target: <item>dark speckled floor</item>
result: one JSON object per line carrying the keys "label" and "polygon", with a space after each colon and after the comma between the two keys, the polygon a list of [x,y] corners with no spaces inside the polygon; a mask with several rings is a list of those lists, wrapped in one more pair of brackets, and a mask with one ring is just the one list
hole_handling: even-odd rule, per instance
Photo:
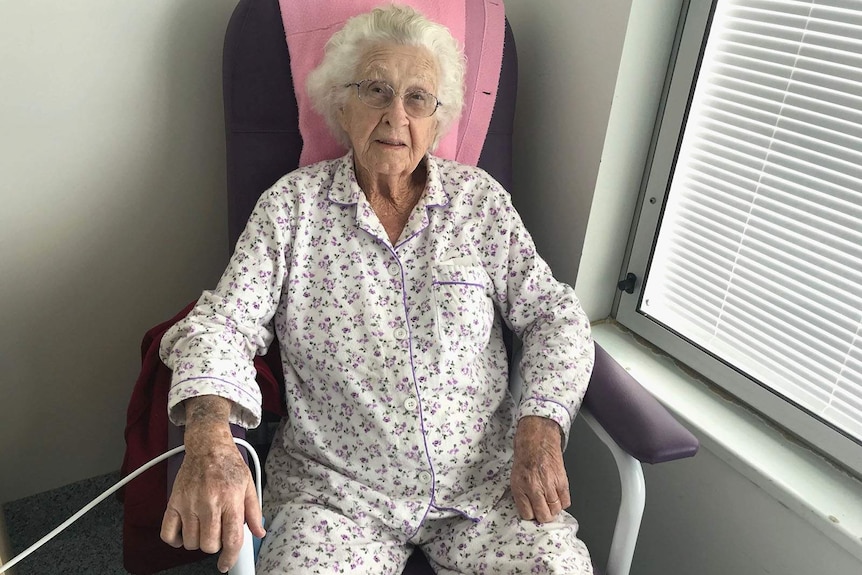
{"label": "dark speckled floor", "polygon": [[[122,505],[114,496],[110,496],[66,530],[15,567],[16,575],[120,575],[128,573],[122,565]],[[41,538],[119,480],[119,473],[90,479],[37,495],[4,504],[3,508],[12,551],[16,555]],[[218,573],[214,559],[161,572],[170,575],[209,575]]]}

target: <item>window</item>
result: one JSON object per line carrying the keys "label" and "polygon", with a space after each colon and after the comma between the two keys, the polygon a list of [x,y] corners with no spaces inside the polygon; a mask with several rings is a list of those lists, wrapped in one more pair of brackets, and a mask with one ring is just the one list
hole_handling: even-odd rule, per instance
{"label": "window", "polygon": [[626,273],[635,274],[634,291],[620,295],[616,319],[814,446],[862,476],[862,0],[690,0],[685,11],[646,177]]}

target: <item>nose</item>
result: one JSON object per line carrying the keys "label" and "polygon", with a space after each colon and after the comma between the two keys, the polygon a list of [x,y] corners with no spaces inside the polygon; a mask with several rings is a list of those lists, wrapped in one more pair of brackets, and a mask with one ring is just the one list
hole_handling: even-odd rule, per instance
{"label": "nose", "polygon": [[391,125],[396,126],[405,125],[409,122],[409,117],[404,106],[404,99],[400,96],[396,95],[390,104],[385,110],[384,116],[384,120]]}

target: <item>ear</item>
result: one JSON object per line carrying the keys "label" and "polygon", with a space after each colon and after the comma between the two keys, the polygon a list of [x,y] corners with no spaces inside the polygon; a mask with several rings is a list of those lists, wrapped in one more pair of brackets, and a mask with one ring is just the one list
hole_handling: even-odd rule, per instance
{"label": "ear", "polygon": [[443,134],[438,131],[439,121],[435,116],[431,125],[430,130],[432,134],[432,142],[429,151],[435,152],[441,140],[442,140]]}
{"label": "ear", "polygon": [[347,113],[344,105],[338,109],[337,116],[338,122],[340,127],[346,132],[348,131],[347,128],[348,122]]}

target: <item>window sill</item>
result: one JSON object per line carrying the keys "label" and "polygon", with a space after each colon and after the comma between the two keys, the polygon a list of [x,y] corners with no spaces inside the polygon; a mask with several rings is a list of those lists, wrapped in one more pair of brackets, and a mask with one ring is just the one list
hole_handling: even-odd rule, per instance
{"label": "window sill", "polygon": [[593,335],[596,341],[679,419],[697,435],[703,446],[858,559],[862,560],[862,482],[771,425],[728,396],[684,369],[667,356],[649,347],[619,325],[609,322],[593,325]]}

